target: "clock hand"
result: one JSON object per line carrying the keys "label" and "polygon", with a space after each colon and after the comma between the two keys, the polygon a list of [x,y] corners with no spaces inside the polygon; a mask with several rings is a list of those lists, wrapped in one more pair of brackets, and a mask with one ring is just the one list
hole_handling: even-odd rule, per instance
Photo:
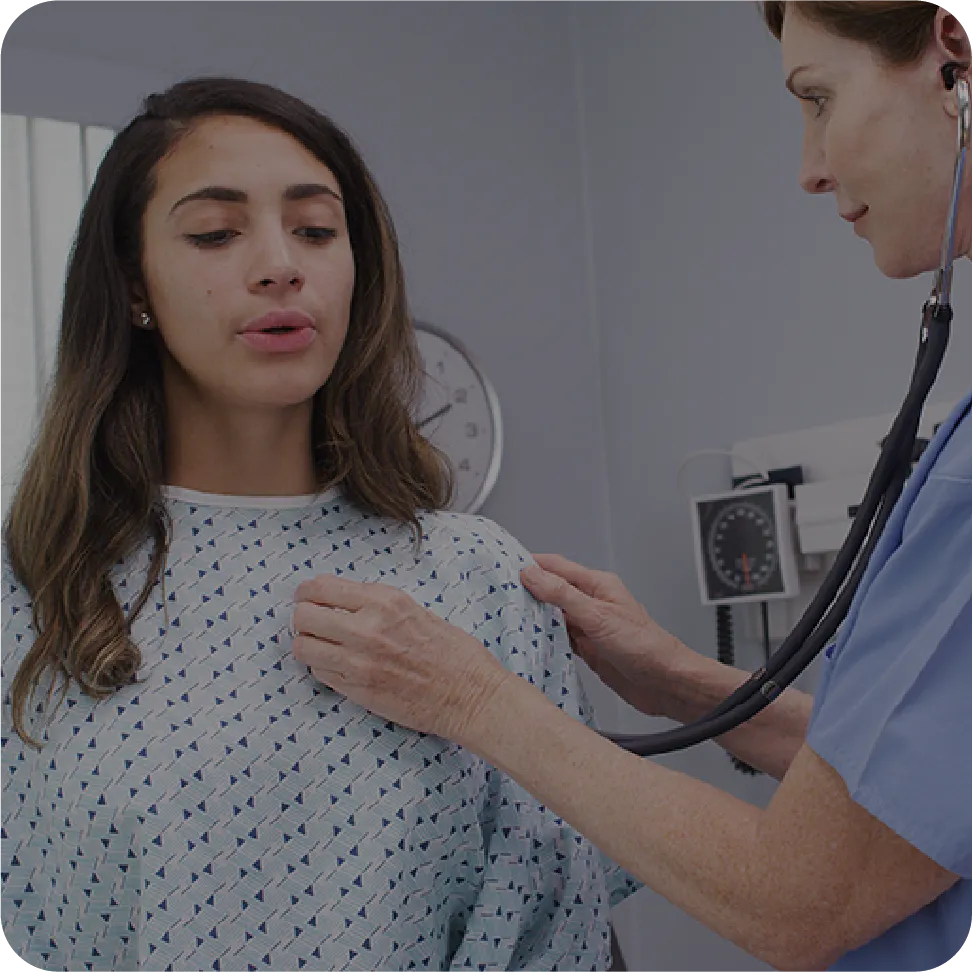
{"label": "clock hand", "polygon": [[425,418],[415,426],[419,430],[423,425],[427,425],[436,419],[441,415],[445,415],[452,406],[452,402],[448,402],[450,403],[437,411],[439,412],[434,412],[427,418]]}
{"label": "clock hand", "polygon": [[452,403],[448,403],[437,411],[416,423],[416,428],[421,429],[428,424],[448,412],[452,407]]}

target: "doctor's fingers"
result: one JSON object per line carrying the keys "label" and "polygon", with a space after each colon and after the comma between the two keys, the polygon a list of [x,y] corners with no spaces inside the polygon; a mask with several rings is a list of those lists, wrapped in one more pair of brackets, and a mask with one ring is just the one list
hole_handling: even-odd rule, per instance
{"label": "doctor's fingers", "polygon": [[310,668],[316,677],[330,685],[336,687],[329,678],[323,676],[328,673],[338,676],[347,670],[349,653],[346,646],[322,639],[305,633],[296,635],[293,639],[291,650],[296,660]]}
{"label": "doctor's fingers", "polygon": [[564,612],[568,624],[576,630],[594,638],[601,636],[610,623],[610,617],[618,608],[609,602],[602,601],[579,590],[566,580],[556,574],[547,572],[541,569],[530,567],[520,573],[526,587],[538,600],[557,606]]}
{"label": "doctor's fingers", "polygon": [[362,690],[369,691],[380,681],[378,670],[371,660],[343,646],[306,635],[298,635],[294,640],[292,649],[296,659],[309,668],[315,679],[367,707],[367,699],[361,695]]}
{"label": "doctor's fingers", "polygon": [[601,658],[596,645],[583,631],[567,619],[566,627],[572,650],[575,655],[582,659],[594,673],[598,675],[598,666]]}
{"label": "doctor's fingers", "polygon": [[620,604],[637,603],[617,574],[593,569],[574,562],[558,554],[537,554],[534,559],[541,568],[562,578],[582,592],[597,599]]}
{"label": "doctor's fingers", "polygon": [[341,644],[353,641],[362,627],[362,621],[366,620],[360,614],[352,613],[346,610],[332,608],[307,601],[301,601],[294,605],[290,632],[296,637],[302,634]]}

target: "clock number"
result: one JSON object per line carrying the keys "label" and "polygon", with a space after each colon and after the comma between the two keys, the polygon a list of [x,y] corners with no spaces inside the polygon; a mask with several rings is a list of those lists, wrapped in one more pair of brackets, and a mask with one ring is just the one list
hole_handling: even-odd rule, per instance
{"label": "clock number", "polygon": [[455,476],[456,494],[451,505],[453,509],[471,512],[479,509],[494,483],[498,470],[502,438],[499,409],[494,390],[462,345],[442,329],[416,321],[417,342],[425,373],[421,399],[416,404],[416,427],[446,458]]}

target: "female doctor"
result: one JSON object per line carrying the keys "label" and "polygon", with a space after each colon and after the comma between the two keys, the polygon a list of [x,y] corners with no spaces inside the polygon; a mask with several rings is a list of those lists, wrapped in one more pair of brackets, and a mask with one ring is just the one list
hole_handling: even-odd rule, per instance
{"label": "female doctor", "polygon": [[[321,576],[299,588],[293,619],[295,656],[337,692],[407,727],[453,739],[503,770],[657,892],[757,958],[779,968],[931,969],[952,958],[967,938],[972,918],[972,610],[972,423],[968,398],[938,432],[899,500],[824,669],[815,700],[789,688],[757,717],[718,740],[726,749],[782,781],[766,810],[623,750],[562,713],[535,688],[503,669],[479,641],[431,615],[398,590]],[[957,108],[945,65],[970,63],[969,39],[955,17],[930,3],[764,3],[764,20],[782,43],[787,87],[800,101],[806,123],[801,186],[810,193],[833,193],[838,211],[872,245],[877,265],[888,277],[905,278],[936,268],[951,195]],[[697,654],[655,624],[617,578],[550,555],[521,574],[532,594],[563,609],[575,649],[606,683],[643,712],[689,722],[710,710],[745,680],[746,674]],[[972,210],[960,210],[955,253],[967,256],[972,248]]]}

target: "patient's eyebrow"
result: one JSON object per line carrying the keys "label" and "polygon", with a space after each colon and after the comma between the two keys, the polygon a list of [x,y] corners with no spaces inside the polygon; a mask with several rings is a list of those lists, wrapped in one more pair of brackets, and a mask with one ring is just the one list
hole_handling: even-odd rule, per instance
{"label": "patient's eyebrow", "polygon": [[[242,190],[221,186],[207,186],[188,194],[177,201],[170,211],[170,216],[181,206],[192,201],[205,200],[211,200],[235,203],[244,203],[248,201],[248,194]],[[289,186],[283,193],[284,201],[296,201],[323,196],[329,196],[343,204],[341,197],[336,191],[325,185],[314,183],[303,183]]]}

